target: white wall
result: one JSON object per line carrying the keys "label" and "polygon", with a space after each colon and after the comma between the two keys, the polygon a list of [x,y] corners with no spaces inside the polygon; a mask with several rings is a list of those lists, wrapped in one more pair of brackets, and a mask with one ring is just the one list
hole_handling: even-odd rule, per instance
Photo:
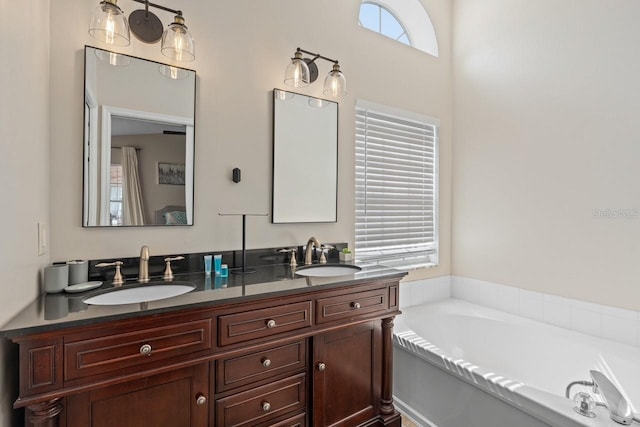
{"label": "white wall", "polygon": [[[152,255],[240,248],[241,242],[241,219],[217,216],[219,212],[270,213],[271,201],[272,103],[271,92],[274,87],[285,88],[282,82],[286,65],[297,46],[339,59],[348,82],[348,96],[339,102],[339,195],[337,224],[270,224],[270,218],[248,218],[247,246],[251,248],[304,244],[312,234],[322,242],[354,241],[354,108],[357,97],[441,118],[442,127],[441,148],[441,266],[422,273],[427,276],[449,275],[451,125],[450,6],[434,0],[423,0],[439,35],[440,57],[435,58],[357,26],[360,1],[326,0],[321,3],[290,0],[259,2],[248,0],[208,1],[186,0],[179,5],[196,40],[196,61],[186,65],[197,71],[195,195],[194,227],[133,229],[81,229],[83,45],[103,46],[87,34],[88,16],[96,4],[95,0],[68,0],[64,8],[51,9],[51,22],[65,31],[52,32],[51,58],[52,97],[57,107],[51,111],[52,138],[51,189],[56,201],[51,210],[52,260],[138,256],[140,245],[149,244]],[[160,54],[159,45],[146,45],[132,37],[131,46],[117,49],[123,53],[163,62],[168,60]],[[321,97],[322,83],[332,64],[319,62],[321,77],[312,86],[299,90],[304,94]],[[236,185],[230,180],[233,167],[242,168],[242,182]],[[140,6],[130,0],[117,3],[128,13]],[[158,11],[165,24],[173,18],[170,14]],[[310,178],[323,171],[310,171]]]}
{"label": "white wall", "polygon": [[[0,46],[0,57],[3,61],[0,70],[0,168],[2,172],[0,224],[2,247],[0,254],[0,324],[1,326],[39,294],[39,270],[49,262],[49,255],[37,256],[37,222],[49,223],[49,0],[0,0],[0,24],[2,39]],[[2,338],[0,347],[0,426],[17,425],[11,406],[17,392],[12,385],[17,370],[12,362],[14,347]]]}
{"label": "white wall", "polygon": [[[640,309],[640,168],[640,128],[637,124],[640,101],[640,52],[638,48],[640,5],[636,0],[620,0],[605,6],[599,0],[456,0],[453,12],[455,158],[453,198],[453,274],[516,287],[636,310]],[[596,211],[607,211],[621,210],[617,216],[605,218]]]}

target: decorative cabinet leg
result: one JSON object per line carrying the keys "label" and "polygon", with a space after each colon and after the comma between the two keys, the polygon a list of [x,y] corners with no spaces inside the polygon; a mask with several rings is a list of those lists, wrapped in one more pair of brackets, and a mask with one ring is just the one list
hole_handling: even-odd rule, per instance
{"label": "decorative cabinet leg", "polygon": [[28,406],[26,415],[27,419],[26,425],[36,427],[59,427],[59,420],[58,416],[62,411],[63,407],[60,398],[56,398],[48,401]]}
{"label": "decorative cabinet leg", "polygon": [[382,319],[382,335],[383,357],[382,384],[381,403],[381,413],[384,415],[389,415],[394,414],[395,410],[393,403],[392,389],[393,379],[392,375],[393,367],[393,351],[392,334],[394,323],[394,317]]}

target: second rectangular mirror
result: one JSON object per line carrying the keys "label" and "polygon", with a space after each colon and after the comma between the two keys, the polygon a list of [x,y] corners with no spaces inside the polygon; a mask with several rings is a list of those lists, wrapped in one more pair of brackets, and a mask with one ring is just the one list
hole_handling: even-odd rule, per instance
{"label": "second rectangular mirror", "polygon": [[273,191],[272,210],[272,223],[329,222],[337,222],[338,125],[338,103],[277,89],[274,89]]}
{"label": "second rectangular mirror", "polygon": [[185,69],[90,47],[85,47],[84,162],[84,190],[83,227],[104,226],[193,225],[193,179],[195,116],[195,71]]}

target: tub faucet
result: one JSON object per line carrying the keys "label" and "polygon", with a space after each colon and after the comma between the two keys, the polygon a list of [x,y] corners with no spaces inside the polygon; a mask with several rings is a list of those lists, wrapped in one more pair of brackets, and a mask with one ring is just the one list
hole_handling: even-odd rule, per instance
{"label": "tub faucet", "polygon": [[312,246],[315,246],[315,248],[320,248],[321,245],[318,240],[314,237],[310,237],[307,243],[305,251],[305,265],[313,264],[312,263],[312,254],[313,256]]}
{"label": "tub faucet", "polygon": [[593,392],[602,396],[611,419],[618,423],[625,425],[630,425],[634,417],[630,407],[626,400],[615,386],[605,375],[600,372],[595,370],[591,370],[590,374],[593,381]]}
{"label": "tub faucet", "polygon": [[139,269],[139,275],[138,282],[143,283],[149,282],[149,264],[148,266],[150,256],[149,253],[149,249],[147,245],[143,245],[140,252]]}

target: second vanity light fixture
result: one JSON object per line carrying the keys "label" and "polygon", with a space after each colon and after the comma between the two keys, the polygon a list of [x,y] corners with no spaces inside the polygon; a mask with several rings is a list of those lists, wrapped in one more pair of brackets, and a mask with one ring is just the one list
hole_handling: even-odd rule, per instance
{"label": "second vanity light fixture", "polygon": [[[90,35],[107,44],[122,46],[130,45],[130,30],[140,40],[146,43],[155,43],[161,40],[161,51],[163,55],[177,61],[193,61],[195,57],[195,50],[194,41],[186,25],[181,11],[172,9],[152,3],[147,0],[131,0],[145,5],[144,9],[133,11],[127,19],[123,11],[117,4],[117,0],[102,0],[92,13],[89,28]],[[149,10],[150,6],[175,14],[174,23],[173,21],[163,33],[163,25],[159,18]]]}
{"label": "second vanity light fixture", "polygon": [[[322,59],[333,63],[332,69],[326,77],[324,81],[323,94],[338,98],[346,95],[346,80],[341,71],[337,60],[328,58],[316,53],[309,52],[298,47],[294,55],[286,69],[284,83],[293,87],[303,87],[308,85],[316,80],[318,76],[318,69],[315,60]],[[311,58],[304,58],[303,54],[311,56]]]}

